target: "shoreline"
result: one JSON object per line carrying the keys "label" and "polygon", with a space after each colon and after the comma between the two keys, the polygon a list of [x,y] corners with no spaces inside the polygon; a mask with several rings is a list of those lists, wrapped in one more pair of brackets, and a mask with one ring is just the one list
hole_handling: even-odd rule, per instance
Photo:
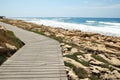
{"label": "shoreline", "polygon": [[[54,22],[54,23],[57,23],[58,25],[55,26],[55,25],[52,24],[49,24],[49,22],[48,22],[48,24],[45,24],[44,22],[42,23],[41,21],[44,21],[44,19],[43,20],[42,19],[40,20],[39,17],[37,18],[37,17],[27,17],[27,18],[23,19],[22,18],[19,19],[19,18],[18,19],[17,18],[13,18],[13,20],[21,20],[25,22],[28,22],[29,23],[37,24],[37,25],[44,25],[44,26],[48,26],[52,28],[60,28],[71,31],[73,30],[73,31],[89,32],[89,33],[95,33],[95,34],[103,35],[104,36],[118,37],[119,38],[120,37],[120,34],[119,33],[117,34],[117,33],[111,33],[111,32],[103,32],[103,31],[97,31],[97,30],[93,30],[91,29],[90,31],[89,28],[88,29],[83,28],[83,26],[86,27],[86,26],[90,26],[90,25],[85,25],[85,24],[69,23],[69,22],[59,22],[59,21],[55,21],[53,20],[53,21],[52,20],[45,20],[45,21],[50,21],[52,23]],[[92,23],[92,22],[103,23],[103,24],[114,24],[115,26],[117,25],[118,27],[120,24],[118,22],[102,22],[101,20],[100,22],[94,21],[94,20],[88,20],[86,21],[87,22],[89,23],[89,22]],[[27,18],[34,18],[29,20],[29,19],[27,20]],[[101,19],[101,18],[93,18],[93,19]],[[112,19],[112,18],[105,18],[105,19]],[[61,27],[61,24],[58,24],[58,23],[63,23]],[[59,18],[65,18],[65,17],[59,17]],[[91,27],[95,27],[96,28],[96,27],[91,25]],[[69,26],[69,27],[65,27],[65,26]],[[46,18],[49,18],[49,17],[46,17]],[[55,17],[52,17],[52,18],[55,18]],[[71,18],[71,17],[68,17],[68,18]],[[89,19],[89,18],[86,18],[86,19]],[[67,24],[67,25],[64,25],[64,24]],[[108,26],[111,26],[111,25],[108,25]],[[70,27],[71,24],[72,26]],[[74,28],[73,26],[75,26]],[[79,26],[79,28],[77,26]],[[81,29],[80,27],[82,27]],[[97,27],[98,29],[99,27]],[[112,31],[114,31],[113,29]],[[109,31],[109,30],[106,30]],[[83,18],[85,18],[83,17]],[[76,25],[78,25],[76,26]],[[24,17],[23,17],[24,18]],[[51,18],[51,17],[50,18]],[[67,18],[67,17],[66,17]],[[79,17],[80,18],[80,17]],[[12,19],[12,18],[11,18]],[[103,19],[103,18],[102,18]],[[114,19],[114,18],[113,18]],[[116,18],[115,18],[116,19]],[[118,18],[119,19],[119,18]],[[46,23],[47,23],[47,22]],[[100,26],[101,27],[101,26]],[[77,27],[77,28],[76,27]],[[104,28],[104,27],[103,27]]]}
{"label": "shoreline", "polygon": [[[61,43],[62,53],[65,64],[66,69],[68,76],[71,80],[74,79],[89,79],[93,80],[98,79],[120,79],[120,58],[120,37],[107,36],[89,32],[83,32],[79,30],[69,30],[61,28],[55,28],[47,26],[34,24],[35,23],[28,23],[21,20],[17,20],[5,19],[0,21],[5,22],[21,28],[47,36],[51,38],[55,39]],[[82,73],[81,71],[82,69]]]}
{"label": "shoreline", "polygon": [[[44,19],[46,20],[42,19],[36,18],[35,19],[31,20],[33,19],[28,20],[30,19],[26,20],[23,21],[25,21],[34,23],[40,25],[42,24],[46,26],[52,26],[50,27],[57,28],[55,27],[60,28],[72,30],[80,30],[84,32],[90,32],[97,33],[108,36],[115,36],[120,37],[120,32],[119,34],[120,30],[119,28],[120,24],[120,23],[110,22],[106,22],[105,20],[105,22],[101,20],[100,22],[98,17],[98,21],[93,19],[94,20],[90,19],[92,20],[87,19],[89,20],[84,20],[83,22],[79,21],[81,22],[74,22],[74,19],[73,22],[69,22],[69,19],[68,21],[67,19],[68,22],[64,21],[66,22],[62,21],[59,21],[59,17],[57,22],[56,20],[54,21],[55,20],[50,20]],[[55,19],[57,19],[56,17]]]}

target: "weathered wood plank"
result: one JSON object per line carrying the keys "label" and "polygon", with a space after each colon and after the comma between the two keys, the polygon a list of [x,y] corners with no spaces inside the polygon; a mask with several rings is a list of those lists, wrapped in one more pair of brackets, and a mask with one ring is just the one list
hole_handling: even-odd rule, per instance
{"label": "weathered wood plank", "polygon": [[18,38],[22,40],[25,44],[25,46],[24,46],[18,51],[10,58],[0,67],[0,80],[67,80],[66,73],[64,66],[61,52],[59,43],[56,41],[47,37],[40,35],[15,27],[11,25],[0,22],[0,25],[4,26],[9,30],[13,31]]}

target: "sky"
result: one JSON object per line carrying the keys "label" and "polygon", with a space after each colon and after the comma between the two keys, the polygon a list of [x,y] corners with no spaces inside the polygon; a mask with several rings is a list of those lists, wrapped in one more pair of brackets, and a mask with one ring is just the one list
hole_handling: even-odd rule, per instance
{"label": "sky", "polygon": [[0,0],[0,14],[1,16],[14,17],[103,17],[108,18],[106,17],[116,18],[120,18],[120,0]]}

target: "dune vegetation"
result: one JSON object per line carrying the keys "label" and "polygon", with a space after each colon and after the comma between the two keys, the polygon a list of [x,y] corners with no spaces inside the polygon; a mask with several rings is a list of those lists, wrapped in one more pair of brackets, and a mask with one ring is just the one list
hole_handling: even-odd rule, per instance
{"label": "dune vegetation", "polygon": [[12,31],[7,30],[2,26],[0,26],[0,64],[1,64],[8,58],[12,55],[20,48],[25,44],[17,38]]}

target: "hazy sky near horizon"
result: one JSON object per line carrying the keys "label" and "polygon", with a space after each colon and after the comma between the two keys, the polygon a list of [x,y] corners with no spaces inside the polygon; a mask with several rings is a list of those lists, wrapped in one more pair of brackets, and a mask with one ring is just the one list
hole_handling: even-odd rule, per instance
{"label": "hazy sky near horizon", "polygon": [[118,18],[119,17],[120,19],[120,0],[0,0],[0,15],[6,16],[9,17],[114,17]]}

